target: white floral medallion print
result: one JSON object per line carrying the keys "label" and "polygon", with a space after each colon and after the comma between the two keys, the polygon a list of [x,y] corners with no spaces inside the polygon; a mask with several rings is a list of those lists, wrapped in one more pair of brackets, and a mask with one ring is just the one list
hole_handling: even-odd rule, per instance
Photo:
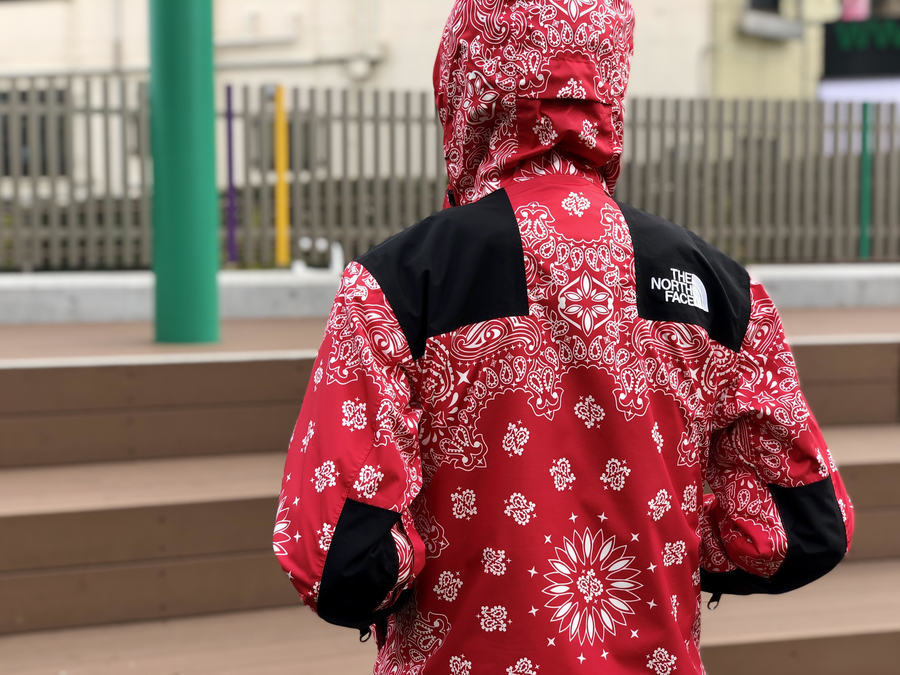
{"label": "white floral medallion print", "polygon": [[666,542],[663,553],[663,564],[668,567],[682,563],[686,555],[686,543],[682,540],[674,542]]}
{"label": "white floral medallion print", "polygon": [[507,430],[502,441],[502,448],[511,456],[522,456],[525,446],[531,436],[529,431],[519,420],[518,423],[509,423]]}
{"label": "white floral medallion print", "polygon": [[599,427],[599,423],[605,418],[605,411],[600,405],[596,403],[592,395],[584,397],[580,397],[578,402],[574,407],[574,413],[585,425],[589,429]]}
{"label": "white floral medallion print", "polygon": [[462,587],[463,583],[458,573],[448,571],[444,571],[439,576],[438,581],[433,590],[438,597],[448,602],[455,601],[459,591]]}
{"label": "white floral medallion print", "polygon": [[612,458],[607,461],[605,472],[600,476],[600,480],[604,483],[604,487],[616,491],[620,491],[624,488],[626,479],[631,472],[625,461],[617,458]]}
{"label": "white floral medallion print", "polygon": [[691,513],[695,512],[697,509],[697,495],[698,489],[696,484],[690,484],[684,487],[682,498],[682,503],[681,507],[684,512]]}
{"label": "white floral medallion print", "polygon": [[559,295],[558,308],[563,317],[586,335],[592,334],[612,316],[613,304],[612,293],[593,276],[585,271],[577,278],[566,286]]}
{"label": "white floral medallion print", "polygon": [[539,666],[535,665],[529,658],[523,658],[517,659],[517,662],[513,665],[508,667],[506,670],[507,675],[538,675],[538,670]]}
{"label": "white floral medallion print", "polygon": [[669,494],[665,489],[660,489],[654,498],[648,501],[649,510],[648,515],[655,521],[659,521],[662,517],[671,507],[671,502]]}
{"label": "white floral medallion print", "polygon": [[576,78],[570,78],[565,86],[559,89],[557,93],[557,98],[583,99],[588,94],[582,84]]}
{"label": "white floral medallion print", "polygon": [[647,668],[657,675],[670,675],[675,672],[675,665],[677,658],[661,646],[652,652],[648,657]]}
{"label": "white floral medallion print", "polygon": [[360,498],[373,499],[376,493],[384,476],[380,466],[364,465],[360,471],[359,475],[353,486]]}
{"label": "white floral medallion print", "polygon": [[546,116],[542,116],[533,128],[533,131],[538,138],[540,145],[551,145],[557,137],[557,133],[553,127],[551,119]]}
{"label": "white floral medallion print", "polygon": [[310,480],[314,485],[315,489],[319,494],[329,487],[335,487],[337,478],[341,474],[337,470],[335,464],[332,460],[328,460],[314,470],[314,475]]}
{"label": "white floral medallion print", "polygon": [[588,527],[582,532],[575,531],[570,538],[565,538],[563,545],[555,548],[555,557],[548,560],[551,570],[543,575],[549,584],[542,591],[550,598],[544,606],[554,611],[551,620],[559,624],[559,634],[566,634],[571,642],[594,644],[595,640],[603,641],[607,633],[615,636],[617,627],[626,625],[627,617],[636,613],[632,606],[641,600],[635,591],[643,586],[636,579],[640,572],[632,566],[635,558],[629,554],[625,545],[617,545],[615,536],[607,536],[601,531],[593,532]]}
{"label": "white floral medallion print", "polygon": [[507,570],[507,566],[510,561],[506,554],[506,551],[502,549],[495,549],[488,547],[483,550],[482,561],[484,565],[484,573],[497,576],[501,576],[505,574]]}
{"label": "white floral medallion print", "polygon": [[449,669],[450,675],[471,675],[472,662],[465,657],[465,655],[458,655],[450,658],[449,665]]}
{"label": "white floral medallion print", "polygon": [[582,132],[579,133],[579,138],[587,147],[592,149],[596,147],[597,143],[597,138],[599,131],[598,125],[593,123],[589,120],[583,120]]}
{"label": "white floral medallion print", "polygon": [[497,631],[502,632],[506,631],[510,623],[507,610],[504,606],[498,605],[493,606],[482,606],[478,616],[479,616],[481,628],[486,632],[493,632]]}
{"label": "white floral medallion print", "polygon": [[528,524],[532,519],[536,517],[534,513],[535,509],[535,503],[529,500],[521,493],[512,493],[509,498],[504,501],[505,507],[504,514],[512,518],[518,524],[524,526]]}
{"label": "white floral medallion print", "polygon": [[367,426],[366,409],[365,402],[361,402],[357,399],[345,401],[342,405],[342,415],[343,413],[342,425],[355,430],[362,430]]}
{"label": "white floral medallion print", "polygon": [[571,490],[576,477],[572,471],[570,461],[566,458],[559,458],[554,462],[549,471],[554,483],[554,487],[559,491]]}
{"label": "white floral medallion print", "polygon": [[591,203],[583,193],[572,192],[562,201],[561,207],[571,215],[581,218],[590,207]]}
{"label": "white floral medallion print", "polygon": [[324,522],[321,528],[315,532],[318,536],[318,545],[323,551],[327,551],[331,544],[334,531],[334,527]]}
{"label": "white floral medallion print", "polygon": [[471,489],[466,489],[458,488],[457,491],[451,494],[452,508],[453,516],[458,519],[470,520],[478,512],[476,504],[476,493]]}

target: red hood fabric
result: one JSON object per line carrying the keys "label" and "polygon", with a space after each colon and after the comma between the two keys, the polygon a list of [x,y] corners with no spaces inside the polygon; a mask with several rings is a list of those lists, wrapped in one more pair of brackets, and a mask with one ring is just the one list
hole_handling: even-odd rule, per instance
{"label": "red hood fabric", "polygon": [[460,204],[472,202],[493,191],[512,178],[554,173],[579,174],[596,177],[598,173],[612,193],[619,173],[624,131],[624,101],[633,49],[634,12],[628,0],[456,0],[444,30],[433,73],[437,109],[444,128],[444,149],[450,188]]}

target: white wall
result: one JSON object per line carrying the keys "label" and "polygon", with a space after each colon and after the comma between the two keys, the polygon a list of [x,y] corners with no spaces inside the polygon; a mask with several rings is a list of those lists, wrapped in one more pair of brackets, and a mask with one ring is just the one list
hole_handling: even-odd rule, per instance
{"label": "white wall", "polygon": [[[453,0],[215,0],[216,59],[224,77],[237,82],[277,82],[341,87],[358,80],[367,85],[421,90],[431,88],[431,69],[440,34]],[[144,0],[27,0],[0,4],[0,74],[79,70],[107,70],[116,67],[116,35],[120,36],[119,64],[126,69],[146,68],[148,60],[148,1]],[[300,62],[318,59],[337,60],[363,54],[383,54],[383,60],[371,70],[343,65],[307,67]],[[228,64],[266,64],[252,69],[229,70]],[[270,67],[279,62],[290,65],[286,67]]]}
{"label": "white wall", "polygon": [[691,97],[708,95],[710,91],[709,48],[712,40],[711,0],[631,0],[636,13],[635,48],[629,91],[629,96],[658,96]]}
{"label": "white wall", "polygon": [[[357,71],[367,86],[430,90],[432,67],[440,35],[453,0],[215,0],[216,59],[219,64],[293,62],[318,58],[337,58],[363,53],[384,53],[384,61],[370,72]],[[110,70],[116,63],[115,36],[120,35],[122,67],[145,68],[148,58],[148,0],[33,0],[0,4],[0,72],[84,69]],[[631,88],[632,95],[700,96],[709,89],[705,51],[710,41],[709,0],[633,0],[637,17],[636,49]],[[223,70],[221,76],[236,82],[278,81],[341,87],[355,81],[347,66],[294,67],[249,70]]]}

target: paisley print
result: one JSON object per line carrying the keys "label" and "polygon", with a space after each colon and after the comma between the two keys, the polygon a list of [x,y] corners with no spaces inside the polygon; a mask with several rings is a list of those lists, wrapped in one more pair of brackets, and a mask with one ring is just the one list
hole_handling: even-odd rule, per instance
{"label": "paisley print", "polygon": [[[401,570],[380,606],[390,613],[385,624],[373,619],[378,648],[376,675],[585,672],[703,673],[698,645],[701,568],[712,575],[739,570],[767,580],[783,567],[791,534],[771,491],[832,480],[849,541],[854,510],[805,400],[778,313],[763,287],[740,277],[751,309],[742,343],[723,347],[700,325],[641,317],[632,228],[611,195],[618,175],[634,16],[627,0],[456,0],[441,38],[434,76],[450,189],[463,215],[482,197],[502,187],[519,232],[513,247],[492,244],[477,265],[521,260],[528,313],[465,323],[425,339],[424,353],[414,359],[394,308],[404,306],[404,323],[442,312],[442,306],[416,307],[396,284],[382,284],[358,261],[346,267],[289,447],[273,531],[273,550],[302,600],[316,610],[328,554],[352,540],[337,523],[346,508],[378,513],[388,523]],[[450,264],[423,254],[421,283],[451,283],[467,275],[469,240]],[[463,285],[462,305],[499,290],[487,281]],[[448,272],[432,276],[433,262]]]}

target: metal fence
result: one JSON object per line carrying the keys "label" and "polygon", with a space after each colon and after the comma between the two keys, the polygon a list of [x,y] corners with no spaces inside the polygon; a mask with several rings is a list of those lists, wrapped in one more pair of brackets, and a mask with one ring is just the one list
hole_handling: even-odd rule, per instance
{"label": "metal fence", "polygon": [[[743,101],[632,99],[628,104],[625,163],[616,197],[681,223],[744,262],[810,262],[900,259],[900,108],[896,105],[827,104],[809,101]],[[138,77],[68,75],[0,79],[0,269],[128,269],[149,267],[152,258],[149,117],[146,83]],[[354,256],[441,206],[445,183],[439,130],[430,93],[286,89],[289,159],[290,231],[293,257],[315,259],[317,246],[339,241],[347,257]],[[274,129],[273,86],[217,90],[218,183],[222,198],[222,256],[226,260],[229,174],[234,188],[237,266],[270,267],[274,260]]]}

